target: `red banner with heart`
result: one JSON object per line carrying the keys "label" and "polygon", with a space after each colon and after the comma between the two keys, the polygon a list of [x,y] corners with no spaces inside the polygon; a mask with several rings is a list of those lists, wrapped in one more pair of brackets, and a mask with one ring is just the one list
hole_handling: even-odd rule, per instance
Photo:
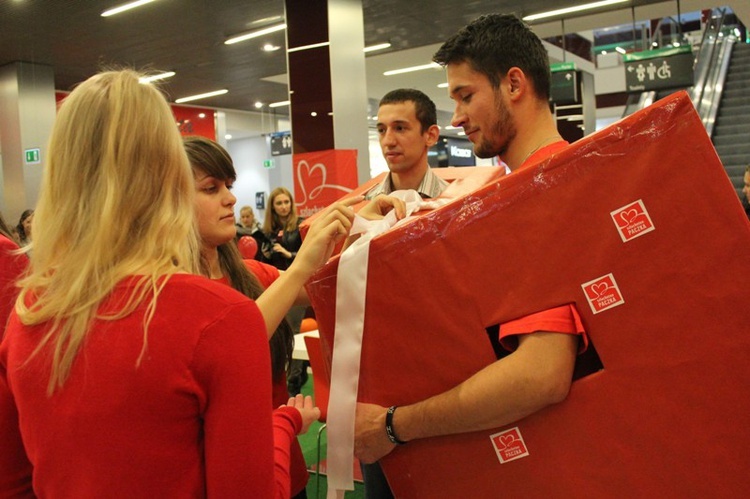
{"label": "red banner with heart", "polygon": [[295,202],[299,215],[303,217],[308,217],[334,202],[357,187],[358,183],[357,166],[357,150],[326,150],[293,155],[294,181],[294,190]]}

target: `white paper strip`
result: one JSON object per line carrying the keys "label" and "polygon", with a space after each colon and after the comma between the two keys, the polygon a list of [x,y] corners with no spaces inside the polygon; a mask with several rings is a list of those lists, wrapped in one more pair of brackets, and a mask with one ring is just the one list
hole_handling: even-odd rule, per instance
{"label": "white paper strip", "polygon": [[[328,466],[328,499],[344,498],[344,490],[354,490],[353,473],[354,426],[358,386],[365,307],[370,240],[398,223],[392,210],[383,220],[369,221],[357,216],[350,234],[361,234],[360,238],[341,254],[337,276],[335,327],[330,393],[327,422],[328,440],[327,462]],[[406,217],[419,210],[422,201],[416,190],[396,191],[390,195],[403,200],[406,204]]]}

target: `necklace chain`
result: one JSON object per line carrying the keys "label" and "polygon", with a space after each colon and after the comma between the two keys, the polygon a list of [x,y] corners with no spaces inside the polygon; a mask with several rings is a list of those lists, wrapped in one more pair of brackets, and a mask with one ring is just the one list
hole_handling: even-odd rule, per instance
{"label": "necklace chain", "polygon": [[557,139],[562,140],[561,136],[557,133],[556,135],[548,137],[541,141],[539,145],[526,155],[521,163],[522,164],[532,155],[544,146],[549,142],[554,139]]}

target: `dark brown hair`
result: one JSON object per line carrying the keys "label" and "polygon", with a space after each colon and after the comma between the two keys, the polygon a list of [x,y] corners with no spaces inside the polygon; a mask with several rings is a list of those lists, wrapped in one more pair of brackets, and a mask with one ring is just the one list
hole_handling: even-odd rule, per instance
{"label": "dark brown hair", "polygon": [[[236,180],[236,174],[231,157],[225,149],[217,143],[206,138],[194,136],[185,138],[184,141],[187,154],[193,169],[198,169],[219,180]],[[263,286],[253,274],[248,272],[234,239],[218,247],[219,263],[223,275],[227,277],[231,287],[252,299],[257,299],[264,290]],[[270,340],[271,359],[273,379],[277,381],[281,375],[285,373],[291,359],[294,345],[293,331],[285,318],[279,325]],[[201,264],[204,275],[209,275],[205,260],[201,258]]]}

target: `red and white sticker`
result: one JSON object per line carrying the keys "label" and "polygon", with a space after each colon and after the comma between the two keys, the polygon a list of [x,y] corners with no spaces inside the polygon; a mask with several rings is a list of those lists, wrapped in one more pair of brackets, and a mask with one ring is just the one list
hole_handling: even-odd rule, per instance
{"label": "red and white sticker", "polygon": [[491,435],[490,438],[492,442],[499,459],[502,464],[518,459],[529,456],[528,450],[518,427],[517,427],[498,433]]}
{"label": "red and white sticker", "polygon": [[611,273],[583,284],[582,285],[583,290],[593,313],[596,314],[623,304],[625,303],[624,299],[620,291],[613,275]]}
{"label": "red and white sticker", "polygon": [[611,216],[623,241],[627,242],[654,230],[655,228],[652,220],[642,201],[640,199],[628,205],[611,212]]}

